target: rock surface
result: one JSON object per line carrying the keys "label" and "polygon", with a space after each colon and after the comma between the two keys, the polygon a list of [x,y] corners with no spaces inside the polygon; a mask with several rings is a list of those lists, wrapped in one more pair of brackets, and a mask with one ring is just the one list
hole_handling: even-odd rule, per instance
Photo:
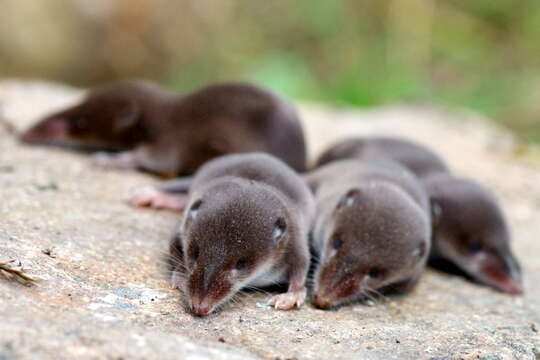
{"label": "rock surface", "polygon": [[[107,171],[92,168],[84,155],[58,149],[21,146],[4,128],[0,130],[0,261],[14,259],[20,262],[28,274],[42,278],[37,285],[29,287],[0,278],[0,359],[36,358],[185,359],[468,359],[539,359],[540,353],[540,170],[516,158],[516,146],[513,137],[473,114],[436,111],[424,108],[393,107],[370,111],[340,111],[304,104],[302,112],[312,156],[337,138],[354,134],[393,134],[412,138],[436,149],[458,173],[476,178],[492,188],[500,197],[513,229],[515,251],[523,266],[527,294],[523,297],[511,297],[451,275],[428,270],[412,295],[327,311],[318,310],[308,305],[298,311],[276,312],[261,305],[269,295],[257,292],[246,293],[224,307],[222,311],[206,318],[195,318],[184,311],[180,294],[169,288],[163,262],[169,236],[179,215],[169,212],[131,209],[125,202],[126,195],[135,187],[158,181],[150,176],[131,172]],[[78,99],[80,91],[49,84],[0,81],[0,103],[4,117],[23,130],[41,115]]]}

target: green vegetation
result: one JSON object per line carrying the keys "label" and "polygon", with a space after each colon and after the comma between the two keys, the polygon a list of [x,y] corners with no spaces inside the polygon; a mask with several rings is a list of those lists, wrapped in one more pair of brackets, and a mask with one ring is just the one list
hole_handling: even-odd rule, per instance
{"label": "green vegetation", "polygon": [[108,1],[47,0],[43,1],[6,1],[0,13],[0,76],[40,77],[85,86],[89,86],[120,78],[142,77],[156,80],[181,91],[217,80],[252,80],[296,98],[363,107],[399,102],[418,102],[467,107],[482,112],[514,130],[526,140],[540,142],[540,0],[280,0],[264,1],[242,0],[215,1],[209,0],[122,0]]}
{"label": "green vegetation", "polygon": [[201,49],[199,59],[176,75],[171,82],[179,91],[216,79],[246,79],[255,81],[297,98],[357,106],[369,106],[400,102],[425,102],[472,108],[498,120],[519,133],[524,139],[540,142],[540,2],[536,0],[522,0],[518,3],[505,0],[457,0],[329,1],[299,0],[294,3],[281,1],[266,6],[256,2],[243,2],[232,9],[220,28],[215,29],[207,45]]}

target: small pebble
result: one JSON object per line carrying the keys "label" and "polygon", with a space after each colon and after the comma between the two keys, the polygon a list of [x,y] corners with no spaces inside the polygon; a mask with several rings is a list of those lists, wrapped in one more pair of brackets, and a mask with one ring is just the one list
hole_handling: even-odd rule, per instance
{"label": "small pebble", "polygon": [[47,248],[42,250],[42,253],[52,258],[56,258],[56,254],[54,252],[54,248]]}
{"label": "small pebble", "polygon": [[9,165],[4,165],[6,166],[0,166],[0,172],[3,173],[10,173],[14,172],[15,168],[14,167]]}
{"label": "small pebble", "polygon": [[47,191],[51,190],[55,191],[59,189],[57,184],[53,183],[48,183],[50,184],[42,184],[44,185],[37,184],[35,185],[38,190],[43,191]]}

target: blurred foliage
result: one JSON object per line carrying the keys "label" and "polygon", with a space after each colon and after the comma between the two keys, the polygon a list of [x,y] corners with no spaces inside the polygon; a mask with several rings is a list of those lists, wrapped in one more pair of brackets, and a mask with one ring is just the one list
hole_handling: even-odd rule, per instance
{"label": "blurred foliage", "polygon": [[250,1],[176,0],[51,0],[31,1],[3,0],[0,16],[0,76],[42,77],[82,85],[91,85],[123,77],[144,77],[154,79],[179,91],[190,89],[212,81],[237,79],[254,81],[296,98],[358,106],[368,106],[399,102],[423,102],[468,107],[483,112],[518,132],[524,139],[540,142],[540,0],[521,0],[517,3],[506,0],[294,0]]}

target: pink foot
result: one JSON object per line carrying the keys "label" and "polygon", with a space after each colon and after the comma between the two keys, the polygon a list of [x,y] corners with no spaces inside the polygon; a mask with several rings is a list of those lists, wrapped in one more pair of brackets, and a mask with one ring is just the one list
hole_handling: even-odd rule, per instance
{"label": "pink foot", "polygon": [[306,290],[304,287],[302,290],[296,291],[292,291],[274,296],[267,301],[267,304],[273,306],[277,310],[289,310],[295,307],[300,308],[304,302],[306,298]]}
{"label": "pink foot", "polygon": [[187,196],[184,194],[172,194],[160,191],[152,187],[144,187],[137,191],[131,197],[129,201],[130,204],[135,207],[149,207],[155,209],[168,209],[180,211],[184,209],[187,202]]}

